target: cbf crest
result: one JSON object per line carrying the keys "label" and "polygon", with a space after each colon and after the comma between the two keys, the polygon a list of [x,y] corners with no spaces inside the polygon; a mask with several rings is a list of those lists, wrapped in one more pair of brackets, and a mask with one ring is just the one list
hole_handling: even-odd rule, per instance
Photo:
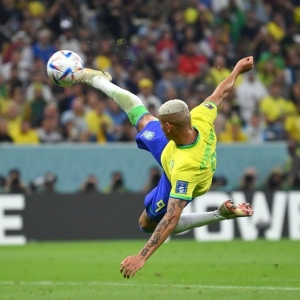
{"label": "cbf crest", "polygon": [[147,130],[141,135],[141,136],[145,138],[145,139],[149,141],[153,140],[155,136],[155,132]]}

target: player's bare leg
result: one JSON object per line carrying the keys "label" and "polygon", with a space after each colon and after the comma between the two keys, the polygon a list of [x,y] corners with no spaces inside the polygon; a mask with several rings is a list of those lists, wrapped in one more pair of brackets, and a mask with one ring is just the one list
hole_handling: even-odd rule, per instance
{"label": "player's bare leg", "polygon": [[[177,225],[176,226],[171,234],[177,234],[191,229],[200,227],[225,220],[238,218],[241,217],[251,217],[253,214],[253,209],[249,203],[242,203],[235,205],[232,200],[227,200],[221,204],[217,210],[209,212],[197,213],[192,213],[182,214]],[[146,232],[153,232],[156,227],[158,223],[150,218],[144,210],[139,220],[139,224],[141,229]]]}
{"label": "player's bare leg", "polygon": [[129,118],[132,125],[136,127],[139,132],[150,122],[157,119],[149,113],[145,107],[140,99],[135,95],[128,91],[121,88],[110,82],[112,79],[111,75],[107,72],[100,71],[87,68],[83,69],[83,74],[79,82],[93,87],[101,91],[111,98],[125,111]]}
{"label": "player's bare leg", "polygon": [[182,214],[177,225],[176,226],[173,231],[173,234],[177,234],[191,229],[204,226],[210,224],[225,220],[237,218],[242,217],[251,217],[253,214],[253,209],[249,203],[241,203],[235,206],[231,199],[223,202],[216,211],[200,213],[194,213]]}

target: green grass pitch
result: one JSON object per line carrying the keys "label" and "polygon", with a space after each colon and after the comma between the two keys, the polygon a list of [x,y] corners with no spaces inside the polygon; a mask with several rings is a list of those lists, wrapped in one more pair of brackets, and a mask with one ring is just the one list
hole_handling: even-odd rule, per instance
{"label": "green grass pitch", "polygon": [[285,240],[273,242],[262,240],[251,242],[237,240],[230,242],[205,242],[201,243],[189,240],[177,240],[166,243],[150,258],[145,267],[141,270],[132,279],[124,279],[119,272],[120,262],[127,256],[137,253],[146,241],[146,237],[143,241],[62,242],[29,244],[25,246],[10,246],[0,247],[0,300],[23,300],[32,299],[37,300],[56,299],[89,300],[96,299],[113,300],[117,299],[144,300],[150,299],[175,300],[203,299],[208,300],[224,299],[233,300],[280,300],[293,300],[300,299],[300,241],[293,241]]}

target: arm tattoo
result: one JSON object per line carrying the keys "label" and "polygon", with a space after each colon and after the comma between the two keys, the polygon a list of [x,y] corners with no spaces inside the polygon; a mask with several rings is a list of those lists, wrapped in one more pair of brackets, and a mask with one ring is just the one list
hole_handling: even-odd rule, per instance
{"label": "arm tattoo", "polygon": [[186,201],[179,200],[174,198],[170,198],[169,200],[168,207],[166,214],[167,218],[163,218],[159,223],[155,229],[150,239],[143,248],[140,253],[141,256],[146,257],[151,248],[152,247],[158,244],[159,244],[161,237],[161,233],[160,232],[167,228],[169,225],[173,224],[173,218],[177,209],[180,209],[180,215],[182,211],[186,204]]}
{"label": "arm tattoo", "polygon": [[141,253],[141,256],[145,257],[149,251],[150,249],[145,246],[141,251],[140,255]]}

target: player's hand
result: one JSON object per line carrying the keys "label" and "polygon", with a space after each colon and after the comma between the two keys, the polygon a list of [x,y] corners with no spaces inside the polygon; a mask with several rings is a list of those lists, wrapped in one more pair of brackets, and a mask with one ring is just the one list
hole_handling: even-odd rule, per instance
{"label": "player's hand", "polygon": [[254,66],[253,59],[253,57],[251,56],[244,58],[239,61],[238,62],[235,67],[235,68],[238,72],[240,74],[250,71]]}
{"label": "player's hand", "polygon": [[138,270],[140,270],[145,265],[146,261],[146,260],[143,256],[139,255],[134,255],[136,256],[130,256],[124,259],[121,264],[120,272],[123,273],[123,277],[129,279],[129,278],[134,276]]}

